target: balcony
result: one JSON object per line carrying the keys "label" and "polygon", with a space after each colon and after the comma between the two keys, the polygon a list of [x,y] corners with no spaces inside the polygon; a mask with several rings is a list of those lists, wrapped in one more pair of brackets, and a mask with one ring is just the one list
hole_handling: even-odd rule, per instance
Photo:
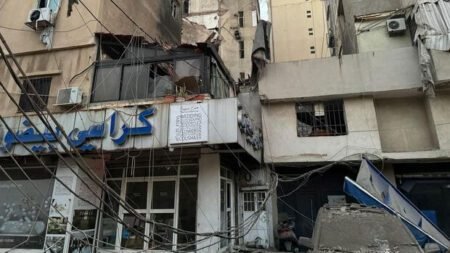
{"label": "balcony", "polygon": [[234,82],[214,49],[208,46],[201,48],[178,48],[167,52],[157,46],[151,47],[139,46],[128,48],[110,41],[101,43],[102,54],[100,59],[96,64],[91,96],[91,103],[96,103],[118,101],[145,101],[161,99],[167,96],[176,96],[183,97],[201,94],[209,94],[213,99],[225,98],[234,96]]}
{"label": "balcony", "polygon": [[267,66],[259,82],[260,92],[263,100],[272,101],[298,100],[312,98],[339,98],[360,95],[373,95],[393,91],[408,93],[415,92],[422,87],[418,54],[415,46],[390,50],[349,55],[345,55],[340,59],[336,57],[272,64]]}

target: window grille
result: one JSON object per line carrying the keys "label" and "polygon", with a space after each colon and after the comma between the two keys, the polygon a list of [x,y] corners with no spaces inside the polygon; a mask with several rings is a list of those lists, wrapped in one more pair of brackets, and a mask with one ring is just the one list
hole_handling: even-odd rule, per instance
{"label": "window grille", "polygon": [[[40,102],[37,95],[33,92],[31,86],[30,87],[27,81],[23,83],[26,90],[26,92],[30,97],[32,101],[36,104],[39,109],[39,110],[43,110],[46,106],[48,102],[49,93],[51,82],[51,78],[46,77],[48,78],[43,78],[31,79],[30,81],[43,101],[44,103]],[[34,111],[33,110],[32,104],[31,102],[27,97],[25,94],[22,94],[20,98],[19,104],[22,109],[26,112]]]}
{"label": "window grille", "polygon": [[328,136],[339,136],[348,134],[345,119],[345,115],[342,100],[335,100],[337,101],[297,103],[296,105],[297,121],[297,131],[299,137]]}

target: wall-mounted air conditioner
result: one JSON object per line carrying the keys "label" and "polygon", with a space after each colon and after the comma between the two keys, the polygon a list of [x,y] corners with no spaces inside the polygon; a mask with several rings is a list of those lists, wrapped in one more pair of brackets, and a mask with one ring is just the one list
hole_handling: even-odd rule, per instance
{"label": "wall-mounted air conditioner", "polygon": [[393,36],[402,35],[406,32],[406,22],[405,18],[393,18],[387,20],[387,28],[389,36]]}
{"label": "wall-mounted air conditioner", "polygon": [[53,25],[53,21],[52,12],[50,8],[39,8],[35,9],[31,9],[28,15],[27,21],[25,24],[34,30],[41,30],[50,26]]}
{"label": "wall-mounted air conditioner", "polygon": [[77,105],[81,104],[82,100],[82,92],[80,88],[76,87],[71,87],[67,88],[61,89],[58,92],[57,96],[57,100],[55,105],[61,106],[68,105]]}

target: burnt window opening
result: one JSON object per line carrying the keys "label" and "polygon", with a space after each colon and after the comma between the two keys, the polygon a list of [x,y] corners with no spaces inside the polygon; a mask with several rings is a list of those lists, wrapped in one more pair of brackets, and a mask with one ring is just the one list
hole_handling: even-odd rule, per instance
{"label": "burnt window opening", "polygon": [[[33,85],[39,95],[35,94],[32,89],[28,82],[24,82],[23,84],[26,91],[26,94],[22,94],[20,97],[19,106],[26,112],[34,111],[32,105],[32,101],[36,104],[39,110],[43,110],[47,106],[50,88],[52,78],[51,80],[50,76],[45,78],[41,78],[31,79],[30,81]],[[39,101],[38,95],[43,101],[43,103]],[[27,94],[30,96],[31,102],[26,95]]]}
{"label": "burnt window opening", "polygon": [[244,13],[243,11],[239,11],[238,13],[239,27],[242,27],[240,28],[244,27]]}
{"label": "burnt window opening", "polygon": [[245,46],[244,41],[239,41],[239,54],[241,59],[245,58]]}
{"label": "burnt window opening", "polygon": [[176,19],[178,14],[178,0],[172,0],[171,3],[171,13],[172,17]]}
{"label": "burnt window opening", "polygon": [[[96,64],[90,102],[94,103],[114,101],[137,100],[151,100],[158,99],[168,96],[178,96],[182,97],[207,93],[215,97],[229,97],[232,91],[232,80],[221,62],[216,60],[218,56],[214,48],[208,49],[198,48],[194,49],[181,47],[166,51],[162,47],[147,44],[141,39],[133,42],[131,37],[121,36],[122,43],[113,42],[108,34],[100,34],[99,39],[100,47]],[[217,74],[208,66],[214,62],[218,62]],[[123,49],[122,44],[132,45]]]}
{"label": "burnt window opening", "polygon": [[347,134],[347,130],[345,118],[345,114],[342,100],[333,100],[335,101],[317,102],[296,103],[297,123],[297,131],[298,137],[330,136],[339,136]]}
{"label": "burnt window opening", "polygon": [[152,99],[164,97],[170,95],[178,95],[182,96],[196,94],[200,93],[201,79],[201,58],[190,59],[176,60],[155,63],[133,64],[118,64],[111,66],[109,65],[105,66],[99,65],[96,70],[95,78],[92,93],[92,102],[123,101],[123,100]]}
{"label": "burnt window opening", "polygon": [[189,11],[190,7],[190,0],[184,0],[183,7],[183,9],[184,15],[188,15],[190,10]]}
{"label": "burnt window opening", "polygon": [[38,0],[38,8],[46,8],[47,6],[47,0]]}

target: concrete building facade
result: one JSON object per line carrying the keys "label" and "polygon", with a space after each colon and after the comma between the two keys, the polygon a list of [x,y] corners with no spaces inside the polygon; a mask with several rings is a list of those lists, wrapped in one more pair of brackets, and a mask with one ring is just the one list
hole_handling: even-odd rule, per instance
{"label": "concrete building facade", "polygon": [[271,20],[273,25],[272,42],[273,62],[286,62],[326,57],[330,55],[330,51],[328,47],[329,35],[326,21],[327,15],[326,2],[321,0],[270,0],[271,14]]}
{"label": "concrete building facade", "polygon": [[[262,136],[260,102],[256,93],[237,94],[234,80],[214,46],[205,44],[195,47],[180,44],[183,3],[179,1],[154,0],[131,2],[122,0],[106,1],[84,0],[74,4],[69,17],[69,1],[50,0],[46,1],[28,0],[18,3],[12,0],[2,0],[0,4],[0,31],[12,53],[2,44],[4,58],[0,63],[0,80],[3,87],[0,92],[0,211],[0,252],[51,252],[66,253],[96,250],[96,252],[171,252],[179,250],[202,252],[224,252],[236,245],[257,240],[264,248],[273,244],[269,198],[273,187],[270,174],[261,169],[262,155]],[[229,21],[222,21],[226,29],[239,24],[234,15],[239,11],[237,7],[227,14]],[[244,17],[244,27],[252,27],[252,15]],[[227,39],[237,45],[233,32]],[[267,210],[259,208],[267,202]],[[236,54],[236,64],[242,62]]]}
{"label": "concrete building facade", "polygon": [[251,73],[251,67],[252,65],[251,58],[253,46],[253,40],[259,18],[258,15],[258,1],[254,0],[235,1],[231,0],[220,1],[212,0],[203,1],[199,0],[184,0],[185,10],[184,16],[191,21],[203,25],[208,29],[216,31],[219,35],[219,47],[218,51],[224,62],[229,68],[230,72],[235,80],[244,80],[248,78]]}
{"label": "concrete building facade", "polygon": [[[278,216],[296,216],[296,232],[310,237],[316,212],[323,204],[346,200],[342,189],[344,177],[356,178],[360,159],[364,156],[373,160],[391,182],[422,210],[429,210],[442,230],[450,235],[449,206],[445,204],[449,201],[450,166],[448,113],[446,109],[450,104],[448,85],[450,79],[441,74],[449,72],[449,51],[426,48],[433,62],[431,70],[433,92],[427,92],[427,69],[424,65],[420,42],[415,35],[420,22],[416,15],[422,7],[403,1],[363,1],[341,0],[330,4],[329,27],[335,43],[334,56],[320,59],[312,59],[268,64],[260,74],[258,85],[262,104],[262,115],[264,138],[264,161],[282,174],[295,176],[324,165],[335,164],[330,169],[297,182],[280,184],[278,191]],[[400,34],[392,34],[388,28],[390,20],[397,18],[406,22]],[[276,25],[274,17],[274,33],[276,37]]]}

